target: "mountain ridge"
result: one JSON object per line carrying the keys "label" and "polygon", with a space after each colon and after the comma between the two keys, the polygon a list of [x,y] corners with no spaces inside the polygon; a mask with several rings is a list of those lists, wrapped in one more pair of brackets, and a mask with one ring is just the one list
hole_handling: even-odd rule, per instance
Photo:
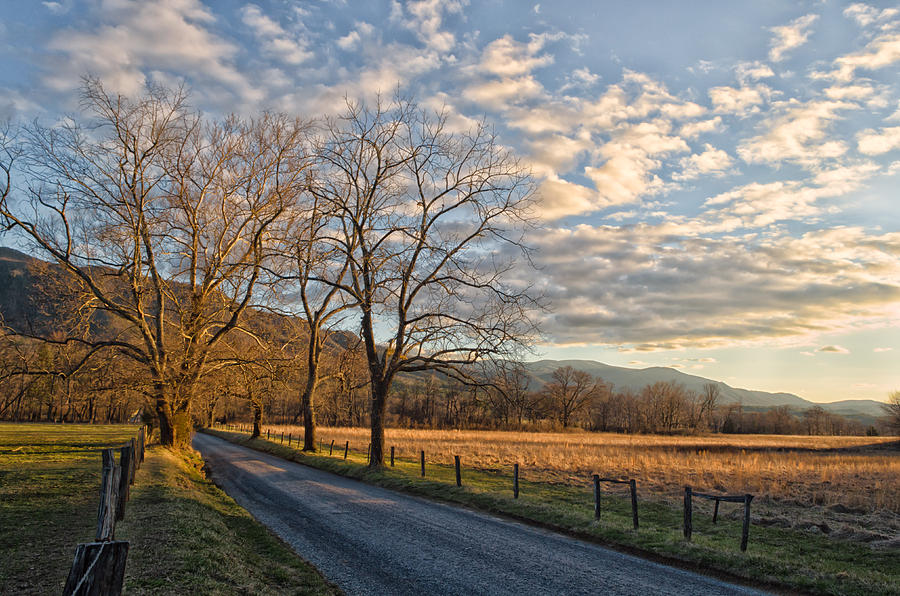
{"label": "mountain ridge", "polygon": [[733,387],[722,381],[682,372],[673,368],[656,366],[639,369],[616,366],[596,361],[576,359],[560,360],[543,359],[523,363],[535,385],[530,389],[538,389],[546,383],[555,368],[569,366],[600,378],[616,387],[639,391],[648,384],[669,381],[680,383],[693,392],[701,392],[704,384],[715,383],[720,390],[719,404],[739,403],[749,407],[767,408],[786,406],[800,411],[818,406],[829,412],[862,420],[883,417],[880,402],[866,399],[851,399],[828,403],[813,402],[788,392],[771,392]]}

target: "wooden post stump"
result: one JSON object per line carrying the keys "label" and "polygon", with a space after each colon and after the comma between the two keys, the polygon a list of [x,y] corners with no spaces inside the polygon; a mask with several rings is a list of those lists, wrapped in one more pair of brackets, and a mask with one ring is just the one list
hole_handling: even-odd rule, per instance
{"label": "wooden post stump", "polygon": [[455,465],[456,483],[457,487],[461,487],[461,473],[460,458],[459,454],[454,456],[455,461]]}
{"label": "wooden post stump", "polygon": [[349,441],[346,441],[345,445],[345,449],[344,458],[346,460],[348,456],[349,448]]}
{"label": "wooden post stump", "polygon": [[420,454],[420,458],[421,476],[425,478],[425,454],[424,450],[421,450]]}
{"label": "wooden post stump", "polygon": [[135,473],[137,465],[137,456],[136,441],[133,437],[130,441],[130,454],[131,464],[129,468],[129,476],[128,480],[130,486],[134,484]]}
{"label": "wooden post stump", "polygon": [[333,455],[334,439],[332,439],[330,445],[329,456]]}
{"label": "wooden post stump", "polygon": [[390,466],[394,468],[395,462],[395,447],[391,445],[390,456]]}
{"label": "wooden post stump", "polygon": [[598,474],[594,474],[592,478],[593,480],[594,503],[594,507],[595,519],[599,520],[601,516],[601,505],[600,482],[600,478]]}
{"label": "wooden post stump", "polygon": [[513,469],[513,485],[514,499],[518,499],[519,495],[519,464],[515,462]]}
{"label": "wooden post stump", "polygon": [[716,524],[717,522],[718,513],[719,509],[720,499],[716,498],[715,500],[713,516],[712,520],[713,524]]}
{"label": "wooden post stump", "polygon": [[119,596],[122,592],[125,568],[129,545],[127,541],[80,543],[76,548],[75,557],[64,588],[63,596]]}

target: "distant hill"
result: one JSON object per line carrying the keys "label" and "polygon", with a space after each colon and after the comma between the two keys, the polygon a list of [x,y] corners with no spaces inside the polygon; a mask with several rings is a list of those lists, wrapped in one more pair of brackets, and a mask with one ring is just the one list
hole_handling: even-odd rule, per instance
{"label": "distant hill", "polygon": [[846,400],[830,403],[815,403],[790,393],[777,393],[735,388],[723,382],[681,372],[675,369],[663,367],[655,367],[636,369],[614,366],[588,360],[542,360],[525,363],[525,367],[531,376],[531,389],[538,389],[548,382],[553,371],[560,367],[568,366],[586,372],[618,387],[638,391],[649,384],[662,381],[678,382],[694,392],[702,392],[704,384],[713,383],[720,387],[720,404],[742,403],[745,407],[764,409],[786,405],[795,410],[805,410],[812,407],[820,406],[827,411],[869,424],[883,415],[880,403],[873,400]]}

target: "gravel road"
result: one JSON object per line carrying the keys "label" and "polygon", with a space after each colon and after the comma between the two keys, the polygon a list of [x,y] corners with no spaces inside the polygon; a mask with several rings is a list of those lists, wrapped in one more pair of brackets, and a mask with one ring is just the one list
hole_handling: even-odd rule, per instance
{"label": "gravel road", "polygon": [[238,502],[349,595],[502,594],[668,594],[673,595],[758,594],[762,592],[648,561],[547,531],[454,506],[431,502],[290,462],[199,433],[193,443],[211,468],[213,480]]}

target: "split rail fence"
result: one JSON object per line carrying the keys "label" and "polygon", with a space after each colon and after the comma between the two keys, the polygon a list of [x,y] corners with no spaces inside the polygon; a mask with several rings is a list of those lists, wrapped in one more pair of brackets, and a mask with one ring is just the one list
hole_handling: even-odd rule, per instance
{"label": "split rail fence", "polygon": [[[718,495],[692,491],[692,487],[686,485],[684,496],[683,536],[689,542],[693,534],[693,496],[715,501],[712,522],[717,523],[720,502],[743,503],[744,507],[740,547],[742,552],[747,550],[750,522],[750,504],[754,495]],[[637,532],[639,528],[637,482],[634,478],[622,479],[606,478],[595,474],[591,476],[594,500],[594,518],[599,521],[601,517],[601,502],[602,498],[601,483],[625,485],[629,488],[633,529]],[[519,499],[519,464],[515,463],[513,467],[512,486],[514,499]],[[454,463],[456,486],[462,488],[462,473],[460,455],[454,455]],[[251,432],[253,426],[238,424],[223,424],[222,428],[239,432]],[[419,460],[420,474],[423,479],[426,475],[426,459],[424,450],[419,450]],[[266,440],[278,440],[278,433],[265,430]],[[395,467],[395,446],[390,446],[390,466]],[[350,449],[350,441],[345,441],[343,459],[347,460]],[[288,432],[287,439],[288,447],[292,444],[293,434]],[[371,459],[371,443],[367,449],[366,462]],[[333,455],[334,439],[328,448],[329,455]],[[320,441],[320,451],[325,452],[326,444]],[[281,443],[285,443],[285,434],[281,431],[280,438]],[[301,447],[301,436],[296,438],[296,446]]]}
{"label": "split rail fence", "polygon": [[135,472],[141,465],[145,457],[146,427],[141,426],[135,438],[118,448],[120,462],[116,464],[115,447],[102,450],[102,471],[95,541],[77,545],[74,560],[63,591],[63,596],[117,596],[121,594],[129,545],[127,541],[115,540],[116,522],[125,519],[125,503],[130,499],[130,488],[134,482]]}

